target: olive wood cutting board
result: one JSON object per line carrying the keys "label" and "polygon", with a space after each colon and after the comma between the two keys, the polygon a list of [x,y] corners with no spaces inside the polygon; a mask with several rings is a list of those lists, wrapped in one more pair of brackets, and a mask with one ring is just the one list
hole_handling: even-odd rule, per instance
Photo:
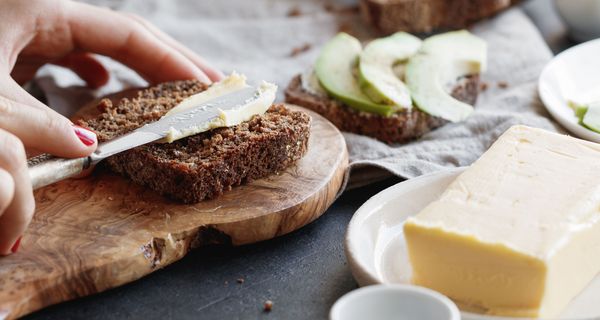
{"label": "olive wood cutting board", "polygon": [[[99,169],[87,178],[67,180],[36,191],[36,213],[17,254],[0,258],[0,318],[15,318],[56,303],[99,292],[136,280],[183,257],[190,249],[212,243],[243,245],[269,239],[294,231],[319,217],[331,205],[342,185],[348,163],[348,156],[343,136],[331,123],[316,113],[303,109],[313,117],[308,152],[297,164],[278,174],[234,188],[215,199],[192,205],[178,204],[107,170]],[[95,109],[93,103],[81,109],[80,115],[90,115]],[[124,95],[110,96],[114,100]]]}

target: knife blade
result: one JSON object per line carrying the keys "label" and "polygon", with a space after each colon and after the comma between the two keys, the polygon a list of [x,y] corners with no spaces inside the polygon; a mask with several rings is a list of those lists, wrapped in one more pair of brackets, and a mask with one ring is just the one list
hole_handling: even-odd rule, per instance
{"label": "knife blade", "polygon": [[219,117],[221,110],[229,110],[246,103],[258,94],[258,88],[249,86],[240,90],[214,98],[185,111],[164,117],[157,121],[145,125],[131,132],[106,142],[99,144],[96,150],[90,156],[81,158],[71,159],[60,158],[45,154],[40,156],[29,159],[28,163],[30,178],[33,188],[36,189],[76,175],[89,168],[106,158],[124,151],[146,144],[160,140],[166,137],[170,129],[182,131],[196,127],[200,124],[209,122]]}
{"label": "knife blade", "polygon": [[214,119],[219,117],[219,110],[226,110],[234,108],[245,103],[257,94],[257,88],[251,86],[210,100],[184,112],[171,115],[154,122],[141,127],[129,133],[102,144],[98,146],[97,150],[91,155],[92,164],[110,156],[129,149],[165,138],[168,132],[172,128],[181,132],[195,127],[199,124],[209,122]]}

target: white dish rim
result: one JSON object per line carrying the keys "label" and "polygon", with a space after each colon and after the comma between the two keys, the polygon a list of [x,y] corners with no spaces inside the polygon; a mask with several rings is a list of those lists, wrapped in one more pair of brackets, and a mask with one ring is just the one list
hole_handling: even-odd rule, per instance
{"label": "white dish rim", "polygon": [[565,50],[554,57],[543,69],[539,77],[537,87],[538,94],[545,108],[559,124],[575,135],[586,140],[600,143],[600,134],[586,128],[579,124],[574,114],[573,117],[565,117],[558,111],[570,107],[565,103],[564,105],[557,103],[550,97],[550,93],[543,89],[547,84],[551,72],[555,65],[564,59],[565,56],[575,55],[582,50],[587,50],[591,47],[600,47],[600,39],[595,39],[577,45]]}

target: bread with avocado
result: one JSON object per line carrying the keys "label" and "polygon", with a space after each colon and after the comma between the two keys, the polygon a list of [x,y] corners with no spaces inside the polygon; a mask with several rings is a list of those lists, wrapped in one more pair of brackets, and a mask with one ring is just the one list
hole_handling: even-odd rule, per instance
{"label": "bread with avocado", "polygon": [[[448,123],[447,120],[430,115],[416,108],[406,109],[396,112],[389,116],[385,116],[357,110],[327,96],[310,92],[302,82],[303,77],[299,75],[292,79],[285,91],[286,102],[302,106],[312,110],[324,116],[341,130],[359,134],[369,136],[387,143],[403,143],[417,138],[430,131]],[[473,75],[458,79],[451,93],[453,97],[465,103],[473,105],[477,98],[479,90],[479,75]]]}
{"label": "bread with avocado", "polygon": [[487,51],[485,41],[465,30],[435,35],[422,40],[412,35],[400,32],[388,37],[372,40],[364,47],[358,39],[348,34],[339,33],[324,45],[312,69],[293,79],[285,92],[287,102],[307,107],[325,116],[341,130],[369,136],[388,143],[400,143],[410,141],[446,123],[463,121],[472,114],[479,87],[479,74],[486,69]]}

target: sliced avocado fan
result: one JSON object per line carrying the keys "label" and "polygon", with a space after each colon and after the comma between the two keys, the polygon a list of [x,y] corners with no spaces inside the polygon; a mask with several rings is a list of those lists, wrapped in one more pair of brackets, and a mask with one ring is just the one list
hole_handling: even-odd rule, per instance
{"label": "sliced avocado fan", "polygon": [[355,109],[361,111],[369,112],[385,116],[391,115],[399,107],[389,104],[383,104],[374,102],[362,92],[358,82],[354,74],[362,47],[359,41],[355,38],[345,33],[339,33],[325,45],[318,58],[315,67],[315,71],[321,85],[329,95]]}
{"label": "sliced avocado fan", "polygon": [[568,101],[568,106],[574,111],[575,115],[578,119],[581,124],[582,121],[584,116],[588,109],[588,106],[584,104],[580,104],[573,101]]}
{"label": "sliced avocado fan", "polygon": [[407,33],[399,32],[388,37],[374,40],[368,44],[360,55],[359,66],[359,83],[362,91],[374,101],[378,103],[387,104],[393,104],[409,109],[413,106],[409,90],[404,83],[394,72],[393,67],[398,63],[406,62],[409,58],[417,52],[421,46],[422,41],[418,38]]}
{"label": "sliced avocado fan", "polygon": [[588,105],[587,108],[582,108],[581,106],[576,110],[576,114],[580,119],[580,123],[585,127],[595,132],[600,133],[600,102],[595,102]]}
{"label": "sliced avocado fan", "polygon": [[448,32],[425,39],[421,48],[417,54],[410,58],[406,68],[405,81],[411,93],[413,101],[419,109],[429,114],[454,122],[462,121],[473,112],[473,107],[454,98],[447,92],[446,87],[450,84],[454,84],[460,77],[480,73],[486,69],[486,43],[481,39],[464,30],[460,31]]}

